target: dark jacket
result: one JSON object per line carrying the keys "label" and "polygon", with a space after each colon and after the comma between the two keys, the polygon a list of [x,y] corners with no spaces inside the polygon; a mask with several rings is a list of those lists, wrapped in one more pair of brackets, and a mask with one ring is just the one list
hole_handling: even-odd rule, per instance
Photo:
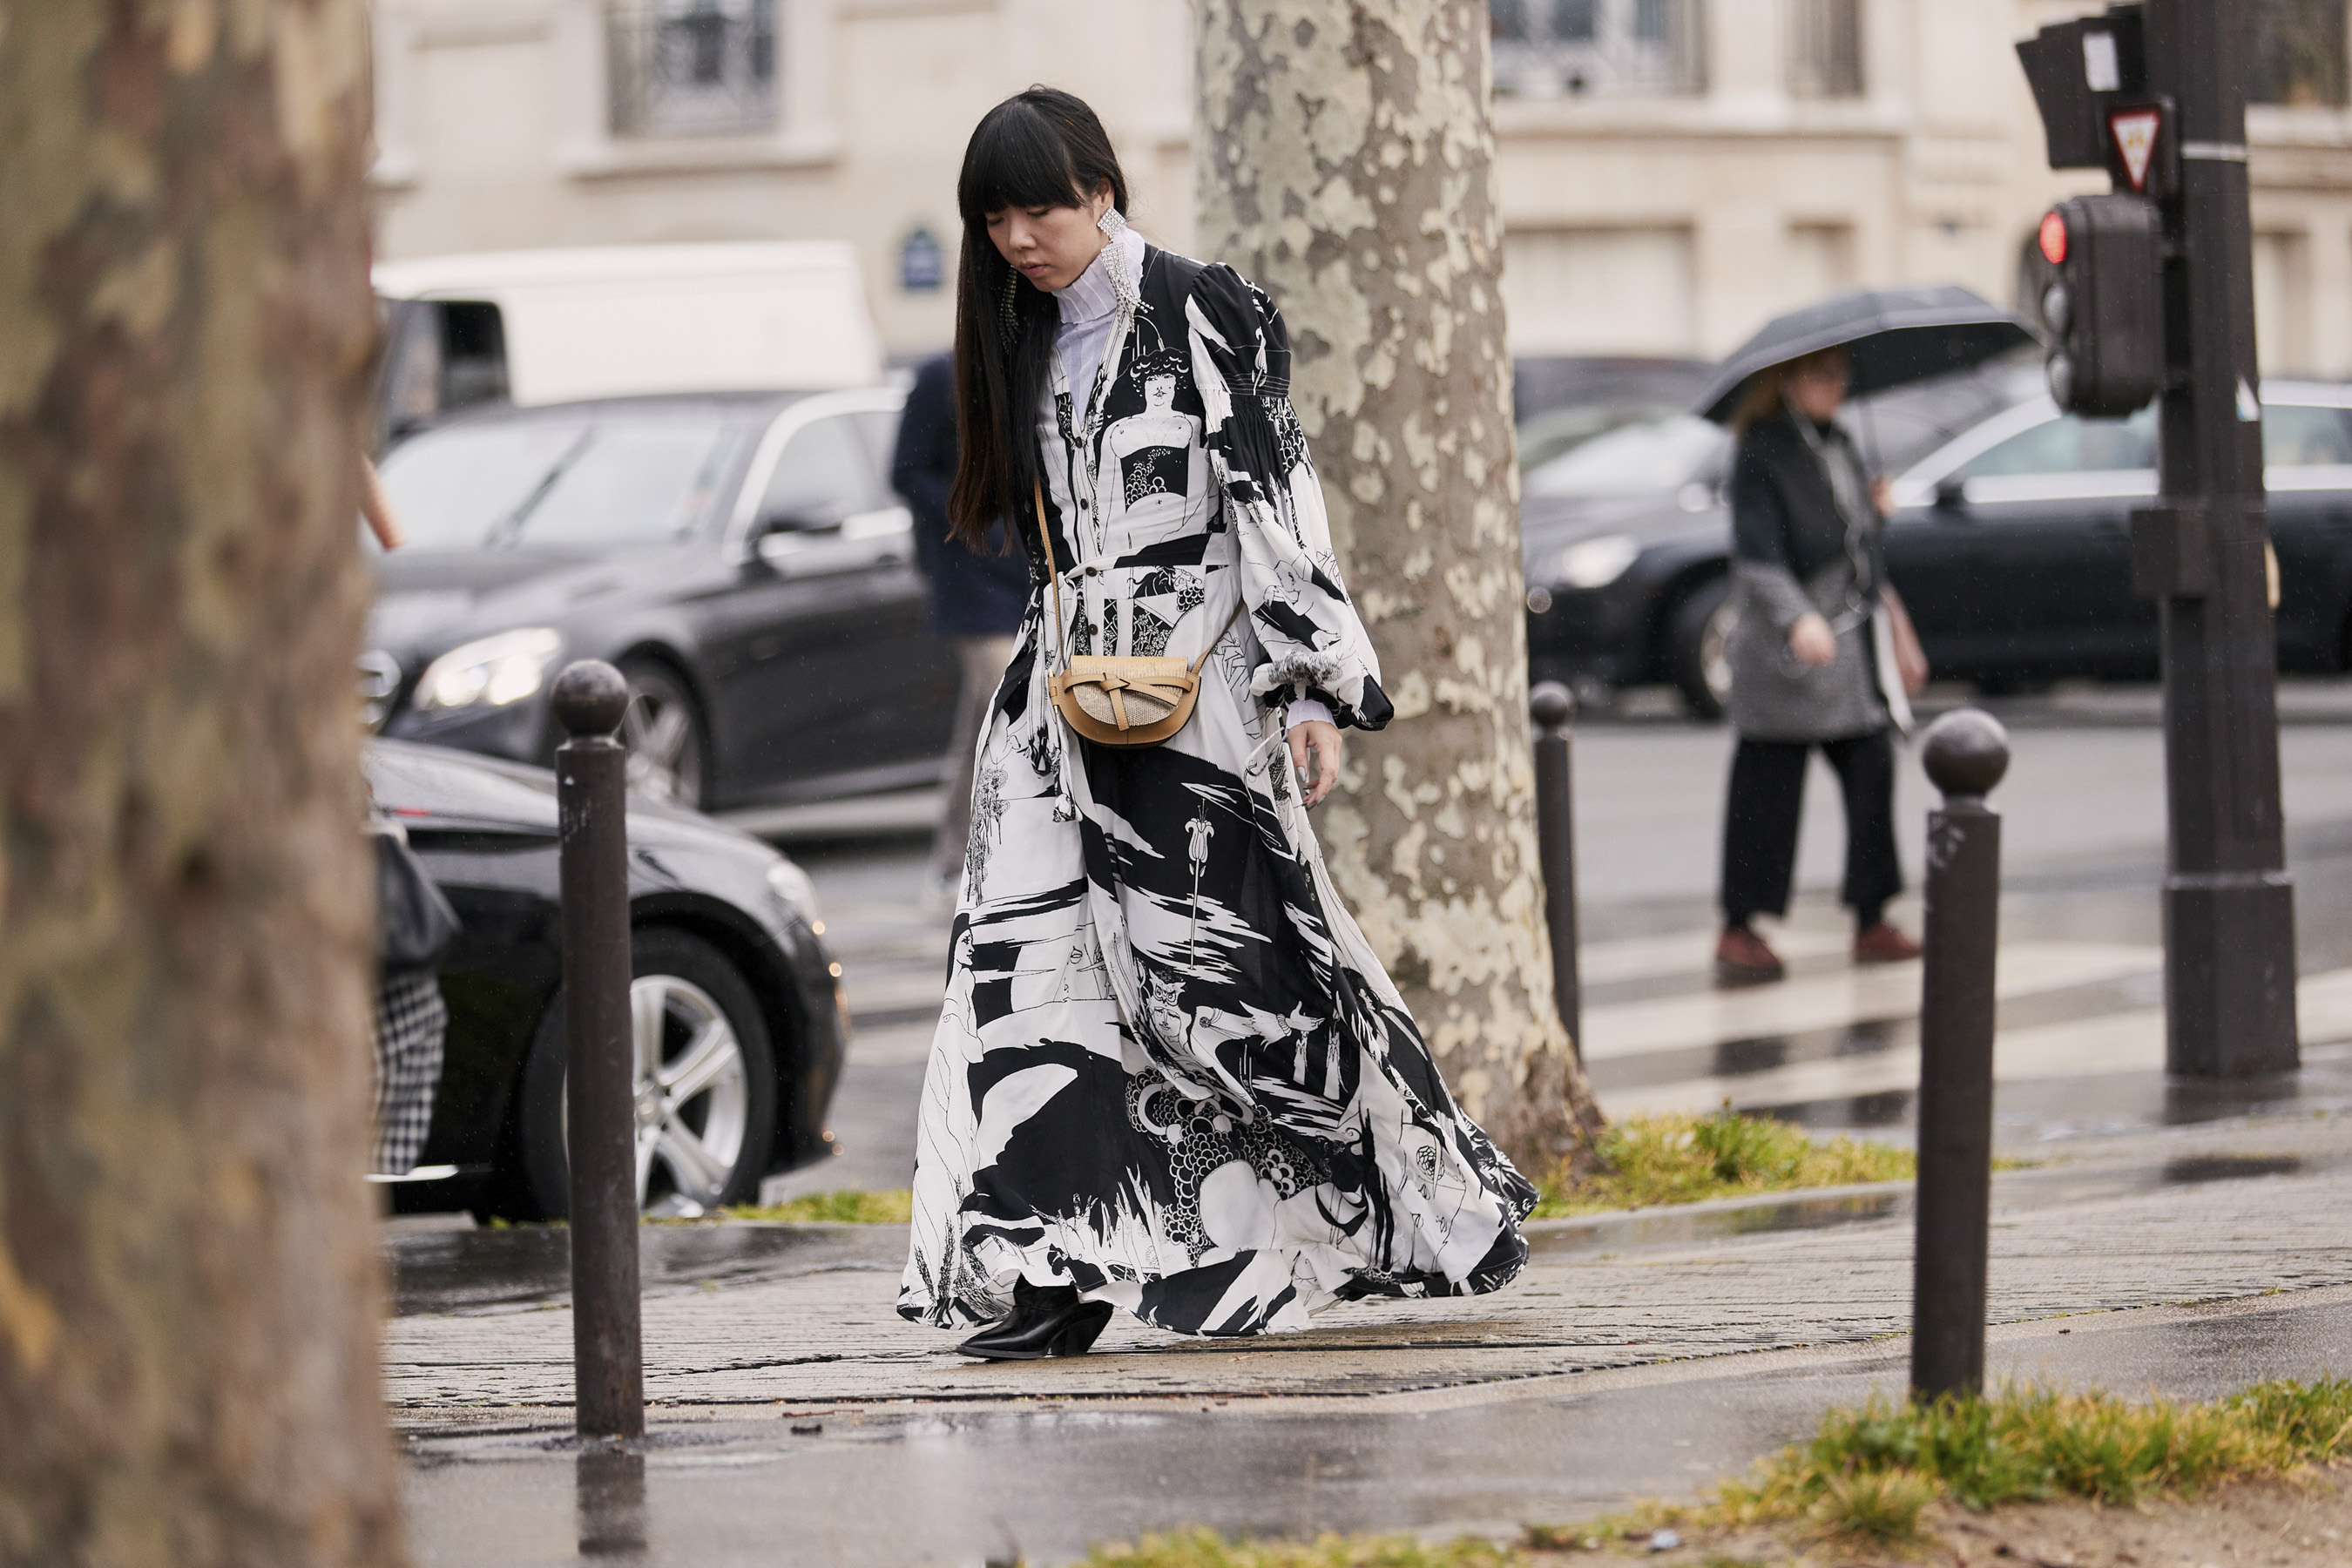
{"label": "dark jacket", "polygon": [[[1737,732],[1750,739],[1809,742],[1874,732],[1890,721],[1877,683],[1871,608],[1885,580],[1882,526],[1873,518],[1859,552],[1860,571],[1847,547],[1847,528],[1822,460],[1789,414],[1760,418],[1739,438],[1731,478],[1734,596],[1738,615],[1730,637],[1731,691],[1727,715]],[[1789,631],[1808,610],[1822,614],[1836,631],[1836,662],[1819,668],[1798,664],[1788,647]],[[1833,425],[1821,432],[1828,460],[1851,464],[1866,509],[1867,478],[1846,432]]]}
{"label": "dark jacket", "polygon": [[912,511],[918,563],[928,581],[930,595],[929,628],[934,634],[948,637],[1008,636],[1016,632],[1030,593],[1029,566],[1021,552],[1008,549],[1002,523],[993,526],[984,551],[977,552],[948,536],[948,500],[958,459],[952,357],[942,353],[922,364],[907,398],[893,457],[891,480]]}

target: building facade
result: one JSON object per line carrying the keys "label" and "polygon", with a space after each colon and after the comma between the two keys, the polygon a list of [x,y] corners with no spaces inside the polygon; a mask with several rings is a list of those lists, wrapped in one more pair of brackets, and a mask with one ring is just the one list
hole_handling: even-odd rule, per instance
{"label": "building facade", "polygon": [[[885,342],[909,356],[949,341],[958,225],[951,186],[966,135],[987,106],[1034,81],[1076,90],[1101,111],[1128,163],[1139,227],[1177,249],[1192,237],[1188,0],[376,0],[379,251],[388,258],[536,246],[748,238],[847,238],[858,247]],[[1843,286],[1958,281],[2001,301],[2014,299],[2024,244],[2047,202],[2105,180],[2051,172],[2012,43],[2043,23],[2093,10],[2087,0],[1492,0],[1508,311],[1514,348],[1525,353],[1721,354],[1775,312]],[[2244,0],[2255,26],[2250,122],[2259,335],[2267,373],[2352,375],[2352,107],[2347,107],[2347,0]]]}

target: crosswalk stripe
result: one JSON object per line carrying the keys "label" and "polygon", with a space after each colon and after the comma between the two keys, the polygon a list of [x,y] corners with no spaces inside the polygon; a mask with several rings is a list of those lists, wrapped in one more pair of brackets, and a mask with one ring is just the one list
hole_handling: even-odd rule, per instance
{"label": "crosswalk stripe", "polygon": [[[1737,1107],[1798,1104],[1819,1100],[1853,1098],[1916,1087],[1921,1056],[1916,1047],[1904,1047],[1864,1058],[1841,1058],[1798,1063],[1749,1075],[1713,1076],[1602,1093],[1600,1097],[1607,1115],[1711,1111],[1727,1099]],[[2165,1060],[2164,1015],[2160,1008],[2137,1008],[2075,1020],[2003,1032],[1996,1037],[1994,1071],[1997,1082],[2162,1071]],[[2352,1037],[2352,968],[2310,975],[2297,985],[2298,1030],[2305,1046],[2319,1046]]]}
{"label": "crosswalk stripe", "polygon": [[[1584,1016],[1584,1059],[1595,1061],[1916,1016],[1919,1008],[1921,972],[1916,962],[1812,976],[1740,990],[1713,991],[1589,1008]],[[2029,942],[2003,946],[1997,973],[1998,995],[2018,996],[2147,973],[2162,963],[2158,949],[2126,944]]]}

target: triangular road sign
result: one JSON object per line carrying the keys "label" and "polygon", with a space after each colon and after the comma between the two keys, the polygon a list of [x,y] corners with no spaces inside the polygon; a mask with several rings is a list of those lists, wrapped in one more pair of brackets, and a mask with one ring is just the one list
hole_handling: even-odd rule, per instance
{"label": "triangular road sign", "polygon": [[2134,192],[2144,192],[2161,121],[2161,110],[2152,108],[2113,110],[2109,117],[2109,126]]}

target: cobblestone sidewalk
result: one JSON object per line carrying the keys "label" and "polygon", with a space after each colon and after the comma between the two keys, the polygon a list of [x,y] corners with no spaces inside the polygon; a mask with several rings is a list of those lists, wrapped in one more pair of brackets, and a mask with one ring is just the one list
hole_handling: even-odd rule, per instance
{"label": "cobblestone sidewalk", "polygon": [[[1856,1342],[1908,1331],[1911,1226],[1903,1221],[1537,1260],[1513,1289],[1489,1298],[1345,1306],[1314,1333],[1245,1341],[1182,1341],[1121,1318],[1085,1359],[1009,1365],[970,1363],[951,1353],[952,1335],[903,1322],[892,1311],[897,1267],[877,1261],[648,1299],[644,1317],[648,1401],[677,1408],[1058,1399],[1385,1395],[1538,1379],[1692,1358]],[[2352,1117],[2168,1133],[2085,1153],[2070,1166],[2000,1177],[1992,1240],[1991,1316],[1995,1323],[2352,1283]],[[452,1417],[569,1405],[572,1315],[558,1308],[404,1318],[388,1326],[384,1346],[386,1393],[404,1426],[443,1427]],[[2102,1177],[2126,1167],[2141,1179],[2119,1185]]]}

